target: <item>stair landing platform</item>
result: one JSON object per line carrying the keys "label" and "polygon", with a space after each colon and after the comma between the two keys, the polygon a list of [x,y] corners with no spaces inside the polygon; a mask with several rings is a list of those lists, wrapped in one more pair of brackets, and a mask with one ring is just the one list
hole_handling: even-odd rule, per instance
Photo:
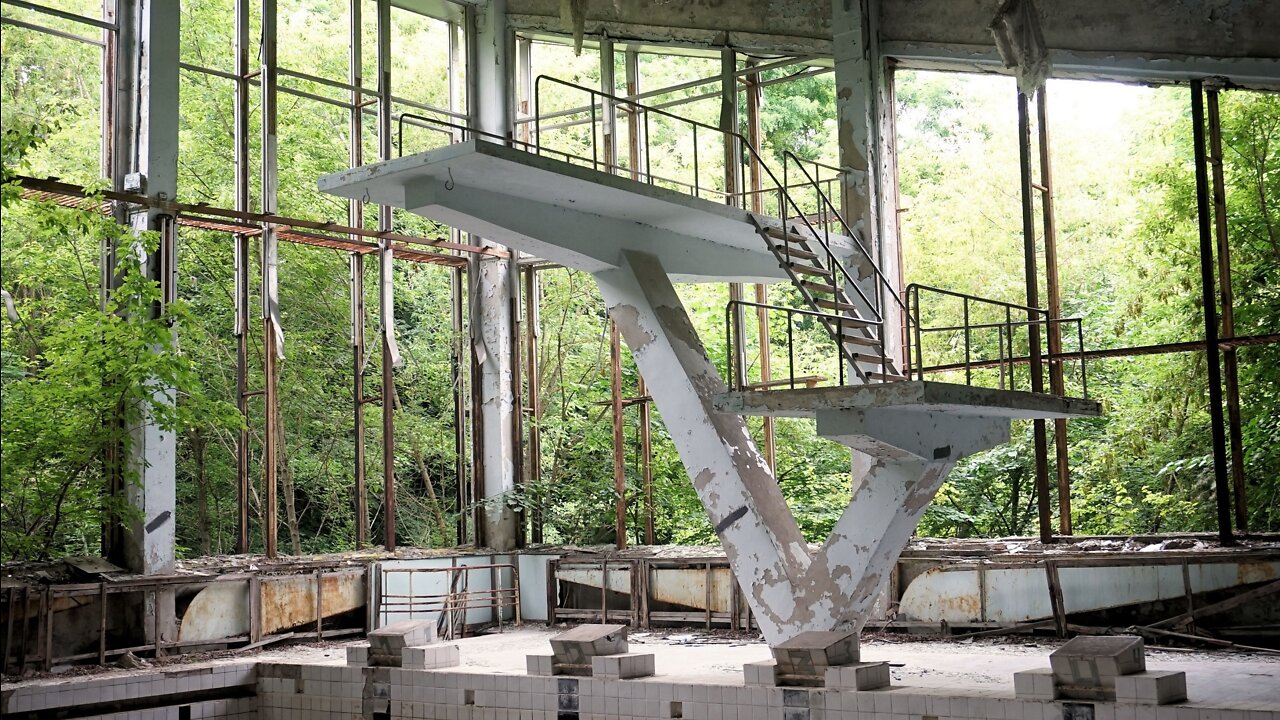
{"label": "stair landing platform", "polygon": [[875,408],[893,408],[901,410],[989,418],[1031,419],[1087,418],[1101,416],[1101,404],[1092,400],[1013,390],[1004,390],[930,381],[913,380],[864,385],[726,392],[713,398],[713,407],[720,412],[749,416],[814,417],[820,411],[859,410]]}
{"label": "stair landing platform", "polygon": [[[617,267],[623,251],[636,250],[657,256],[676,282],[783,282],[788,278],[752,224],[752,214],[739,208],[565,161],[549,151],[541,155],[481,139],[474,139],[414,155],[358,167],[319,178],[319,190],[334,195],[402,208],[445,224],[566,266],[594,273]],[[831,235],[828,243],[843,259],[853,252],[853,242],[847,237]],[[781,221],[761,218],[765,225],[781,228]]]}

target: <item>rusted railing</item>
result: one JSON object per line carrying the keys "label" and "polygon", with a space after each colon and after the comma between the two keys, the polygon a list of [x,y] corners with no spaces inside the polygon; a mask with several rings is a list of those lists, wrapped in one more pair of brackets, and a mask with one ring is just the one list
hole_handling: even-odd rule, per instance
{"label": "rusted railing", "polygon": [[[511,563],[494,563],[469,565],[457,564],[455,559],[454,565],[439,567],[382,568],[377,603],[377,616],[381,625],[394,615],[413,619],[437,614],[443,637],[451,637],[457,632],[465,630],[467,613],[471,610],[490,610],[500,630],[504,622],[504,609],[512,608],[515,624],[521,624],[519,572],[518,566]],[[431,588],[431,581],[418,580],[418,586],[423,592],[415,591],[415,576],[441,576],[445,587],[443,593]],[[487,587],[472,588],[471,573],[484,572],[488,577]],[[406,576],[406,591],[392,593],[392,577]],[[502,585],[504,573],[510,573],[511,583],[510,587]]]}

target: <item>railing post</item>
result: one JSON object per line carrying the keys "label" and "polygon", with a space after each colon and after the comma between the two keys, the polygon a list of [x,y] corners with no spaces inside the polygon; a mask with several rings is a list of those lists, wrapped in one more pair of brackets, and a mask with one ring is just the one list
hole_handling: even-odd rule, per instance
{"label": "railing post", "polygon": [[972,385],[970,341],[971,341],[969,299],[966,295],[963,300],[963,312],[964,334],[966,385]]}
{"label": "railing post", "polygon": [[794,351],[793,336],[793,313],[787,312],[787,338],[789,369],[789,385],[790,389],[795,389]]}
{"label": "railing post", "polygon": [[1076,320],[1077,327],[1078,343],[1081,373],[1082,391],[1082,397],[1088,399],[1087,383],[1086,362],[1083,338],[1083,323],[1081,318]]}
{"label": "railing post", "polygon": [[1006,305],[1006,323],[1005,340],[1007,343],[1007,354],[1009,366],[1009,390],[1016,390],[1016,380],[1014,364],[1014,352],[1013,333],[1011,319],[1011,310],[1010,306]]}
{"label": "railing post", "polygon": [[695,197],[700,197],[699,168],[699,161],[697,135],[697,125],[692,125],[693,148],[694,181]]}

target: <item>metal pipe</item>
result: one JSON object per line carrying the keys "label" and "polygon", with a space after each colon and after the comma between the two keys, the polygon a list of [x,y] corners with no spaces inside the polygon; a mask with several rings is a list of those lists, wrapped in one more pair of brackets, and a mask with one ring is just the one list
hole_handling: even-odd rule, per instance
{"label": "metal pipe", "polygon": [[[354,448],[353,462],[355,517],[356,526],[355,545],[357,549],[365,547],[368,541],[369,518],[367,505],[365,427],[364,408],[365,403],[364,372],[366,360],[365,330],[366,324],[365,291],[363,255],[354,252],[350,257],[351,273],[350,283],[352,367],[353,427],[352,433]],[[363,41],[362,0],[350,0],[349,28],[349,82],[353,106],[360,102],[363,80]],[[349,156],[352,168],[363,166],[363,114],[357,106],[352,108],[349,117]],[[357,199],[351,199],[348,204],[347,225],[363,227],[364,203]]]}
{"label": "metal pipe", "polygon": [[[384,504],[384,546],[387,551],[395,551],[397,526],[396,507],[394,413],[396,402],[393,354],[390,338],[394,328],[391,318],[393,308],[388,306],[386,286],[393,282],[389,263],[380,262],[380,290],[381,356],[383,468]],[[391,75],[391,9],[389,0],[377,0],[377,18],[378,124],[379,160],[386,161],[392,158],[391,128],[392,122]],[[393,228],[392,207],[379,205],[379,231],[388,232]],[[390,242],[384,239],[380,241],[380,254],[391,252]]]}
{"label": "metal pipe", "polygon": [[537,500],[530,524],[531,542],[543,543],[544,510],[541,483],[541,445],[540,428],[541,416],[539,351],[538,342],[540,335],[540,290],[536,267],[530,267],[525,270],[526,342],[527,411],[530,418],[528,433],[527,460],[526,465],[527,477],[526,484],[536,488]]}
{"label": "metal pipe", "polygon": [[1223,546],[1235,545],[1231,524],[1231,502],[1227,468],[1226,435],[1224,426],[1222,389],[1213,259],[1213,236],[1211,227],[1210,194],[1207,170],[1204,112],[1203,82],[1194,79],[1191,84],[1192,118],[1196,173],[1197,210],[1200,245],[1200,263],[1205,333],[1206,362],[1208,374],[1208,409],[1211,419],[1212,447],[1219,540]]}
{"label": "metal pipe", "polygon": [[627,545],[626,524],[625,442],[622,402],[621,346],[621,338],[617,323],[609,320],[610,342],[611,410],[613,434],[613,468],[615,499],[615,540],[617,549],[623,549]]}
{"label": "metal pipe", "polygon": [[[277,449],[279,427],[277,363],[279,348],[277,265],[278,250],[276,226],[268,222],[263,225],[261,244],[262,295],[264,339],[264,387],[265,409],[263,462],[264,466],[265,501],[264,544],[267,557],[274,558],[277,554],[278,517],[277,496]],[[261,58],[262,154],[262,212],[274,214],[277,210],[278,174],[277,141],[277,0],[263,0]]]}
{"label": "metal pipe", "polygon": [[[235,319],[233,333],[236,338],[236,402],[243,424],[236,437],[237,519],[236,553],[244,554],[250,551],[251,531],[249,513],[249,502],[251,493],[248,367],[250,237],[238,232],[234,237],[234,255]],[[242,213],[250,211],[250,194],[249,105],[250,87],[246,77],[249,73],[249,0],[235,0],[234,46],[236,79],[234,101],[233,137],[235,172],[235,208]]]}
{"label": "metal pipe", "polygon": [[[1230,252],[1219,103],[1219,90],[1211,87],[1207,92],[1209,129],[1218,278],[1221,303],[1221,335],[1229,337],[1235,335],[1233,291]],[[1234,495],[1236,528],[1243,533],[1248,530],[1248,514],[1244,467],[1244,447],[1242,435],[1242,416],[1240,402],[1237,355],[1234,348],[1225,348],[1223,352],[1224,381],[1226,394],[1231,476]]]}
{"label": "metal pipe", "polygon": [[[1038,275],[1036,265],[1036,244],[1034,220],[1034,200],[1032,182],[1029,99],[1024,93],[1018,92],[1018,132],[1022,190],[1021,194],[1027,307],[1035,309],[1038,305]],[[1051,519],[1050,493],[1048,475],[1046,423],[1042,420],[1033,420],[1034,435],[1037,505],[1040,542],[1047,544],[1054,541]],[[1028,311],[1028,335],[1030,363],[1030,381],[1032,392],[1043,393],[1043,369],[1040,346],[1040,329],[1033,311]]]}
{"label": "metal pipe", "polygon": [[[1050,137],[1047,113],[1047,88],[1042,86],[1037,94],[1037,126],[1039,133],[1039,155],[1042,192],[1042,214],[1046,276],[1046,290],[1048,297],[1048,319],[1055,320],[1062,316],[1058,259],[1056,246],[1057,238],[1054,189],[1052,170]],[[1059,512],[1059,533],[1068,536],[1072,535],[1071,482],[1068,447],[1067,419],[1057,417],[1054,421],[1054,443]],[[1061,361],[1050,361],[1049,368],[1051,393],[1065,397],[1065,378]],[[1046,328],[1050,356],[1062,353],[1061,324],[1050,321]]]}

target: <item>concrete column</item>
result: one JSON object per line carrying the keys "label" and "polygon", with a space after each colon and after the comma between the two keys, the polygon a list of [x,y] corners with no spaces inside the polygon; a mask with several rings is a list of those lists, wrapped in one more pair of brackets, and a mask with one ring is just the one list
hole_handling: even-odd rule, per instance
{"label": "concrete column", "polygon": [[[471,340],[479,371],[478,384],[480,396],[481,436],[476,443],[484,505],[478,530],[480,543],[496,550],[511,550],[517,546],[519,531],[516,513],[505,501],[518,483],[515,458],[521,450],[514,415],[512,348],[513,313],[518,285],[514,280],[514,258],[505,260],[473,256],[470,261],[471,295]],[[506,0],[494,0],[486,5],[467,9],[473,41],[467,45],[471,50],[470,77],[474,78],[469,96],[473,126],[482,131],[505,136],[512,130],[512,75],[513,39],[506,24]],[[478,240],[483,247],[499,247],[488,240]]]}
{"label": "concrete column", "polygon": [[[117,113],[113,134],[114,182],[119,189],[129,188],[155,199],[173,200],[176,194],[177,170],[178,120],[174,109],[178,102],[178,38],[180,14],[176,6],[157,0],[132,0],[122,4],[120,12]],[[174,569],[175,433],[160,430],[149,415],[131,434],[131,452],[124,462],[139,481],[126,487],[128,502],[141,513],[124,537],[123,558],[131,571],[146,574],[166,574]],[[144,264],[145,272],[172,293],[174,279],[173,228],[158,209],[135,209],[127,220],[137,232],[161,231],[162,239],[158,251],[148,256],[134,256]],[[156,387],[153,391],[166,403],[173,402],[172,389]]]}
{"label": "concrete column", "polygon": [[660,261],[651,255],[625,250],[619,267],[594,274],[613,319],[631,349],[638,368],[645,376],[663,378],[648,388],[670,430],[677,449],[768,643],[774,646],[805,631],[861,627],[905,545],[947,473],[959,458],[1009,440],[1009,420],[1002,417],[963,416],[910,409],[875,407],[861,410],[815,408],[819,434],[850,446],[869,457],[869,469],[855,489],[852,500],[819,552],[811,553],[762,455],[751,439],[743,416],[715,411],[714,399],[727,389],[704,348]]}
{"label": "concrete column", "polygon": [[[158,0],[128,0],[120,4],[115,109],[111,138],[114,186],[161,200],[175,199],[177,174],[179,77],[178,71],[180,14],[177,4]],[[123,531],[115,554],[132,572],[148,575],[170,574],[175,568],[176,434],[158,427],[152,414],[147,413],[137,427],[130,429],[130,446],[124,465],[135,480],[124,487],[125,498],[138,515]],[[124,262],[141,262],[145,273],[163,287],[165,302],[173,301],[176,284],[176,226],[172,217],[156,209],[134,208],[126,220],[136,232],[158,231],[161,238],[158,251],[148,254],[138,249],[117,249],[113,256]],[[144,624],[147,641],[153,640],[152,629],[159,628],[162,640],[173,640],[174,612],[172,591],[145,597],[146,606],[136,609],[141,615],[158,619]],[[173,389],[151,383],[151,390],[160,403],[173,404]]]}
{"label": "concrete column", "polygon": [[896,162],[892,151],[893,117],[892,82],[885,69],[878,42],[878,3],[849,0],[833,0],[832,21],[839,159],[839,164],[845,171],[840,206],[847,222],[860,239],[880,273],[894,289],[888,291],[878,279],[871,262],[857,252],[849,259],[850,268],[860,280],[859,285],[869,298],[878,298],[878,310],[885,320],[884,333],[886,354],[892,358],[902,358],[901,330],[903,318],[892,295],[901,291],[896,215]]}
{"label": "concrete column", "polygon": [[631,350],[636,365],[645,377],[662,379],[648,388],[671,432],[674,443],[767,639],[772,643],[782,640],[782,627],[795,610],[799,580],[803,578],[810,560],[806,543],[764,459],[752,441],[744,417],[714,412],[711,399],[727,389],[705,350],[664,268],[655,256],[626,251],[621,267],[594,275],[611,315]]}

